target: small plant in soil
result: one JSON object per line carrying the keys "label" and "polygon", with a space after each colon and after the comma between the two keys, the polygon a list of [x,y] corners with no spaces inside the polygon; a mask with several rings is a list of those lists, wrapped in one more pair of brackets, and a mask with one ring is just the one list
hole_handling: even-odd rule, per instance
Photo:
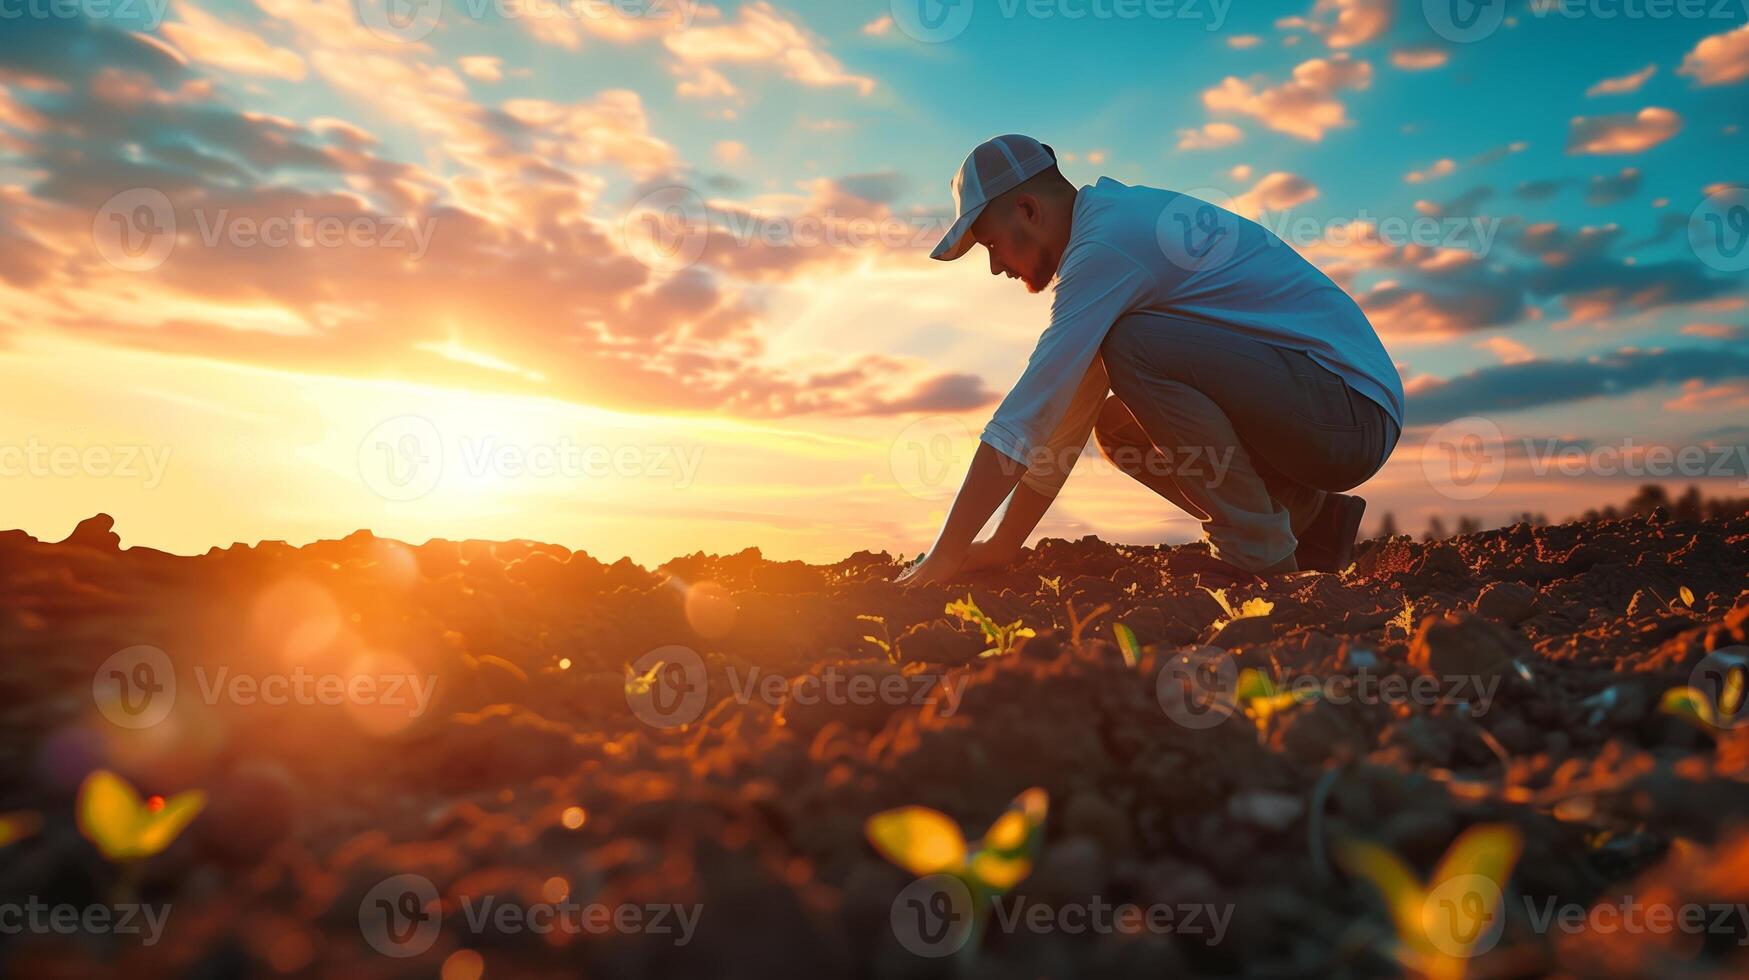
{"label": "small plant in soil", "polygon": [[1048,812],[1048,793],[1037,786],[1019,793],[973,849],[959,827],[949,816],[926,806],[907,806],[880,812],[868,818],[865,829],[869,841],[888,861],[920,878],[939,874],[948,875],[962,882],[971,896],[973,921],[970,939],[961,949],[962,956],[975,956],[989,900],[1008,892],[1030,873],[1043,837],[1043,825]]}
{"label": "small plant in soil", "polygon": [[997,622],[982,611],[968,593],[965,598],[947,603],[945,607],[946,613],[979,627],[990,646],[979,655],[983,657],[1004,656],[1011,652],[1020,639],[1035,636],[1035,630],[1024,626],[1022,621],[1018,619],[1005,625]]}
{"label": "small plant in soil", "polygon": [[898,654],[892,642],[890,630],[883,616],[868,614],[859,614],[856,618],[860,621],[872,623],[879,626],[881,636],[877,637],[871,634],[865,634],[861,639],[878,647],[884,654],[889,662],[898,663]]}
{"label": "small plant in soil", "polygon": [[1522,834],[1510,824],[1483,824],[1470,827],[1452,842],[1425,885],[1399,856],[1381,845],[1355,840],[1340,841],[1336,850],[1337,862],[1350,874],[1368,881],[1385,901],[1396,935],[1386,949],[1405,969],[1434,980],[1462,980],[1483,938],[1496,939],[1507,885],[1522,850]]}

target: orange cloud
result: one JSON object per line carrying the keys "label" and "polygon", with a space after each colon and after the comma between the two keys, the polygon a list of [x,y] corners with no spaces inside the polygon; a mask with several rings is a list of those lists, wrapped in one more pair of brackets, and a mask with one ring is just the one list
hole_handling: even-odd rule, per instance
{"label": "orange cloud", "polygon": [[1232,145],[1242,141],[1243,131],[1230,123],[1218,122],[1211,122],[1198,129],[1182,129],[1178,131],[1179,141],[1176,147],[1181,150],[1192,150],[1213,149]]}
{"label": "orange cloud", "polygon": [[667,34],[663,43],[684,64],[693,68],[723,64],[776,64],[787,77],[809,87],[849,86],[866,96],[876,87],[875,79],[846,72],[839,62],[823,50],[822,43],[766,2],[755,2],[739,9],[740,19],[734,23],[700,26]]}
{"label": "orange cloud", "polygon": [[1486,350],[1493,354],[1504,364],[1517,364],[1536,360],[1536,353],[1521,343],[1503,336],[1495,336],[1475,343],[1472,348]]}
{"label": "orange cloud", "polygon": [[185,1],[175,5],[180,21],[164,23],[161,28],[163,34],[191,60],[242,74],[300,81],[307,75],[305,61],[295,52],[271,45],[252,31],[231,26]]}
{"label": "orange cloud", "polygon": [[1449,53],[1442,48],[1432,47],[1398,49],[1391,53],[1391,63],[1399,69],[1407,71],[1418,71],[1434,69],[1445,65],[1449,59]]}
{"label": "orange cloud", "polygon": [[1643,69],[1623,76],[1607,78],[1591,86],[1586,92],[1587,97],[1631,93],[1637,91],[1656,73],[1656,64],[1648,64]]}
{"label": "orange cloud", "polygon": [[1270,128],[1309,141],[1319,141],[1327,130],[1349,125],[1343,105],[1334,94],[1341,89],[1367,89],[1371,84],[1372,68],[1368,62],[1353,60],[1346,53],[1327,58],[1318,58],[1303,62],[1294,69],[1292,80],[1271,87],[1261,75],[1245,81],[1231,75],[1214,87],[1204,91],[1202,96],[1205,107],[1213,112],[1228,112],[1251,116]]}
{"label": "orange cloud", "polygon": [[1683,75],[1693,77],[1698,85],[1705,87],[1735,84],[1749,78],[1749,24],[1734,30],[1705,38],[1685,56],[1677,72]]}
{"label": "orange cloud", "polygon": [[1669,411],[1688,412],[1741,411],[1749,408],[1749,382],[1732,381],[1710,386],[1700,379],[1693,379],[1684,383],[1681,396],[1664,403],[1664,408]]}
{"label": "orange cloud", "polygon": [[1682,128],[1683,120],[1675,111],[1658,107],[1646,107],[1636,114],[1616,114],[1592,117],[1578,116],[1571,120],[1567,149],[1568,154],[1631,154],[1645,151],[1675,136]]}

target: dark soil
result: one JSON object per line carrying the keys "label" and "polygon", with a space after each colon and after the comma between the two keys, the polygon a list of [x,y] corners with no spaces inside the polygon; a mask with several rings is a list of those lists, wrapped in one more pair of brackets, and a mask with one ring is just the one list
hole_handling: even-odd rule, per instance
{"label": "dark soil", "polygon": [[[41,831],[0,851],[0,903],[94,903],[125,895],[171,907],[160,943],[110,935],[0,934],[0,972],[12,975],[434,976],[458,948],[479,950],[487,977],[1394,975],[1390,919],[1374,890],[1330,861],[1334,842],[1359,837],[1389,846],[1424,876],[1464,827],[1505,821],[1524,835],[1502,943],[1473,964],[1475,974],[1744,975],[1744,936],[1539,932],[1522,911],[1548,899],[1587,906],[1625,894],[1668,902],[1749,903],[1749,727],[1707,731],[1657,710],[1711,651],[1749,642],[1749,518],[1682,523],[1656,516],[1540,527],[1520,525],[1424,545],[1403,537],[1367,543],[1344,575],[1304,573],[1224,596],[1273,602],[1269,613],[1225,624],[1222,604],[1173,569],[1194,550],[1046,539],[1012,571],[949,587],[899,588],[891,556],[861,552],[829,566],[695,553],[653,570],[534,542],[435,541],[413,548],[360,533],[299,548],[271,542],[184,558],[119,545],[101,516],[58,545],[0,532],[0,810],[40,813]],[[1224,936],[989,932],[973,958],[920,959],[899,943],[889,914],[910,876],[879,857],[863,835],[870,814],[913,803],[945,811],[975,840],[1016,793],[1036,784],[1050,793],[1043,851],[1015,892],[1046,902],[1210,903],[1233,911]],[[1241,715],[1207,726],[1179,724],[1164,705],[1158,674],[1189,645],[1210,645],[1281,678],[1437,678],[1438,699],[1300,704],[1257,726]],[[204,788],[209,806],[169,849],[129,869],[111,867],[79,832],[72,814],[80,778],[97,766],[119,771],[147,794]],[[469,928],[458,896],[536,903],[557,888],[576,902],[698,904],[691,941],[639,931],[572,934]],[[436,682],[423,713],[381,704],[262,703],[210,688],[220,669],[258,677],[400,671]],[[111,723],[93,702],[94,675],[111,655],[142,643],[174,663],[178,697],[167,721],[135,731]],[[381,956],[362,935],[359,906],[377,883],[401,873],[429,878],[443,898],[441,935],[416,957]],[[627,664],[666,684],[689,654],[697,655],[699,706],[671,728],[650,723],[650,698],[627,694]],[[986,639],[943,607],[968,593],[994,621],[1022,621],[1040,634],[1004,656],[980,658]],[[1121,620],[1145,647],[1140,665],[1128,667],[1113,640]]]}

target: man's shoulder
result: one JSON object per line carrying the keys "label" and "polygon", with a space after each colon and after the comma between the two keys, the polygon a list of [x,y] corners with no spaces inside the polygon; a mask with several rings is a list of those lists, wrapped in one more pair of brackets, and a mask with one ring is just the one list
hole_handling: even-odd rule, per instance
{"label": "man's shoulder", "polygon": [[1157,224],[1163,201],[1171,197],[1171,192],[1143,185],[1125,184],[1108,177],[1101,177],[1096,183],[1083,186],[1078,193],[1070,246],[1102,246],[1122,254],[1146,268],[1158,250],[1154,245]]}

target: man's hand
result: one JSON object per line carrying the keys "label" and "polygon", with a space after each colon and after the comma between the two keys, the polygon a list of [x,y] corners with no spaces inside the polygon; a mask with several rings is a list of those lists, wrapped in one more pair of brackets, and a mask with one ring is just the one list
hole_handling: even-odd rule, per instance
{"label": "man's hand", "polygon": [[966,476],[934,544],[924,560],[896,580],[907,585],[941,581],[961,569],[976,535],[996,509],[1015,489],[1025,472],[1024,464],[1008,459],[988,444],[981,442],[974,454]]}
{"label": "man's hand", "polygon": [[999,571],[1005,568],[1017,558],[1021,549],[996,539],[974,542],[968,550],[966,558],[958,570],[967,573],[990,571]]}
{"label": "man's hand", "polygon": [[895,580],[898,584],[913,585],[929,584],[944,581],[962,569],[966,555],[938,546],[909,568]]}

